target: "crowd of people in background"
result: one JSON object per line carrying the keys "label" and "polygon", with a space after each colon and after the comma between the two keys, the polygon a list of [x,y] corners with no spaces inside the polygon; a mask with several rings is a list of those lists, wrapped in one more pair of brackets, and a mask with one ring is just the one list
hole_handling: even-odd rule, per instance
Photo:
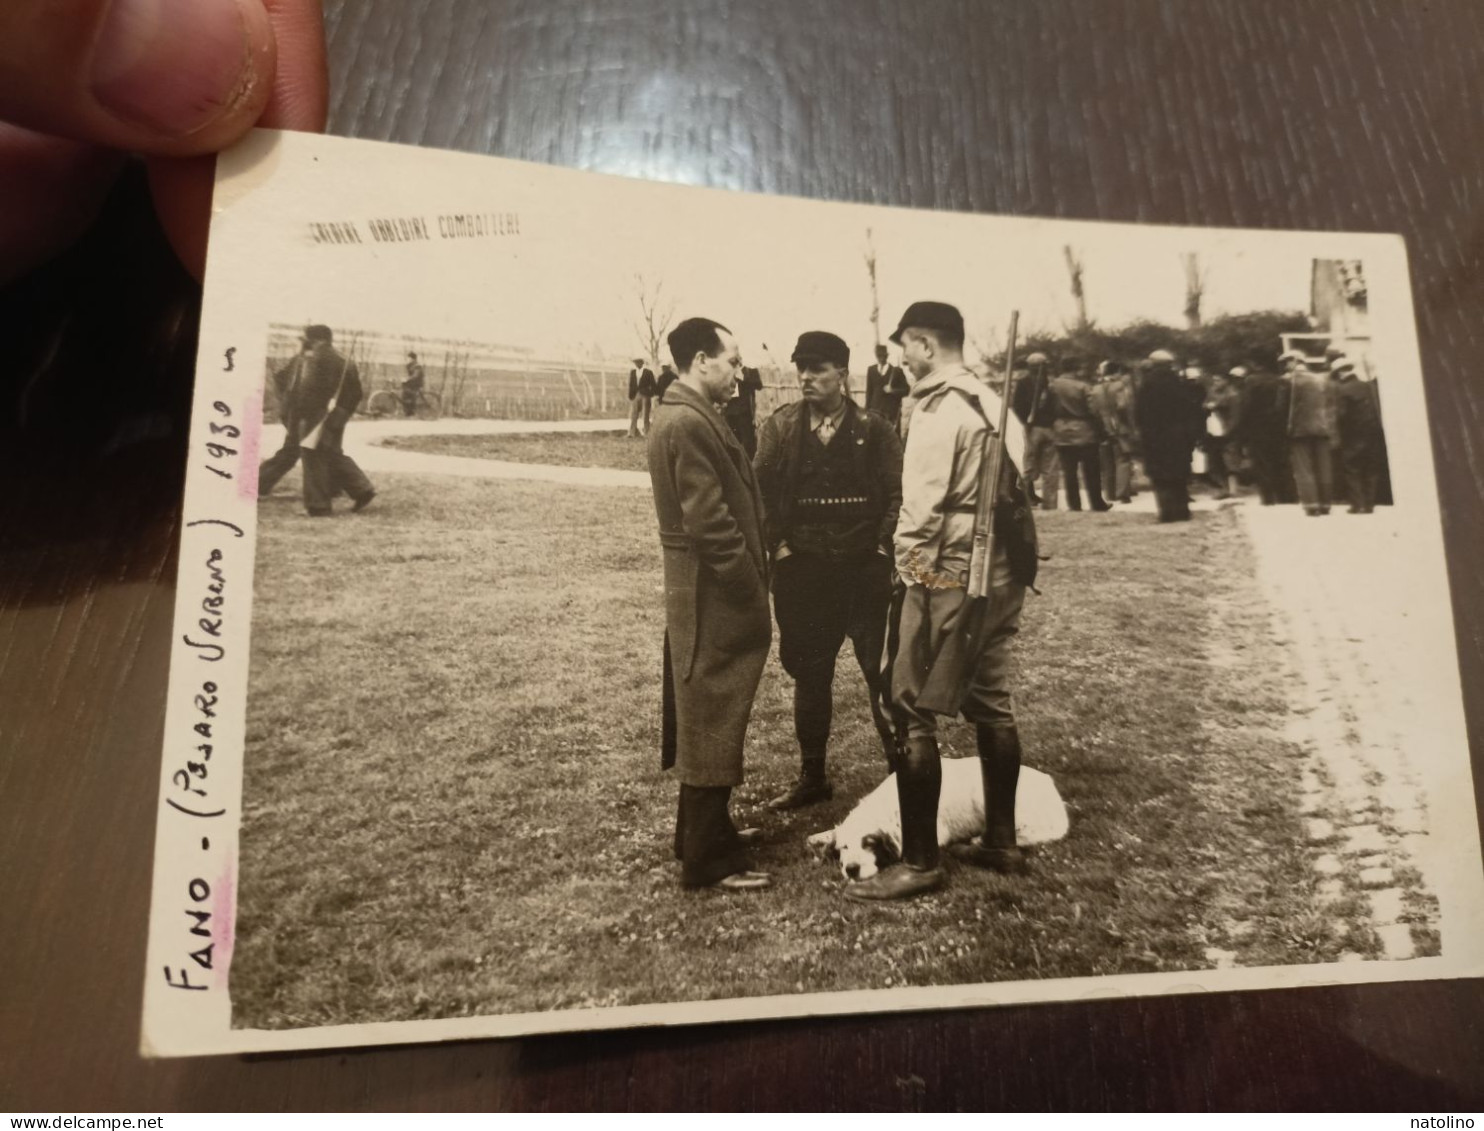
{"label": "crowd of people in background", "polygon": [[[1279,358],[1279,373],[1250,364],[1210,373],[1162,348],[1131,364],[1115,359],[1054,358],[1032,351],[1015,374],[1011,405],[1025,431],[1024,474],[1032,505],[1055,511],[1064,497],[1067,510],[1102,512],[1131,502],[1143,485],[1154,493],[1160,522],[1188,521],[1193,490],[1205,490],[1219,500],[1254,491],[1263,505],[1299,503],[1310,516],[1326,516],[1338,499],[1354,514],[1370,514],[1378,502],[1390,502],[1385,442],[1376,383],[1362,379],[1353,360],[1333,346],[1324,355],[1285,351]],[[910,384],[883,344],[865,374],[863,408],[882,416],[902,434]],[[757,402],[764,385],[759,370],[745,366],[722,415],[750,458],[757,452]],[[651,403],[675,377],[668,362],[658,380],[641,358],[630,372],[630,437],[647,434]]]}
{"label": "crowd of people in background", "polygon": [[1253,488],[1264,505],[1298,502],[1309,516],[1324,516],[1341,494],[1351,514],[1371,514],[1377,503],[1389,501],[1389,481],[1377,386],[1359,377],[1355,363],[1334,347],[1321,356],[1286,350],[1280,357],[1281,374],[1241,365],[1209,375],[1199,365],[1182,365],[1170,351],[1158,349],[1131,367],[1111,358],[1092,366],[1072,356],[1055,363],[1042,352],[1031,353],[1016,375],[1011,404],[1025,431],[1024,469],[1033,504],[1055,511],[1062,490],[1069,510],[1082,511],[1084,492],[1091,511],[1104,511],[1134,498],[1140,470],[1154,493],[1161,523],[1189,520],[1192,487],[1205,486],[1220,500]]}

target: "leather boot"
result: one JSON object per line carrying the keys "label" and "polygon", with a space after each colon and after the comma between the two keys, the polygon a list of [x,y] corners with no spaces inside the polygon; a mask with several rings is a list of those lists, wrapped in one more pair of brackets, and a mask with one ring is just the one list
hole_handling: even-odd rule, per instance
{"label": "leather boot", "polygon": [[814,752],[805,752],[802,757],[800,777],[791,789],[769,801],[768,808],[777,811],[787,811],[833,799],[833,788],[827,777],[824,751]]}
{"label": "leather boot", "polygon": [[1021,874],[1027,870],[1024,853],[1016,844],[1015,808],[1017,787],[1021,761],[1021,746],[1017,728],[978,726],[976,735],[984,793],[985,831],[980,837],[970,842],[952,845],[949,850],[958,859],[971,865],[1009,874]]}
{"label": "leather boot", "polygon": [[897,774],[897,785],[902,827],[902,862],[887,867],[868,879],[848,884],[844,894],[853,901],[875,902],[907,898],[935,890],[943,885],[944,874],[940,865],[937,838],[937,813],[941,782],[941,765],[936,739],[929,736],[908,738]]}

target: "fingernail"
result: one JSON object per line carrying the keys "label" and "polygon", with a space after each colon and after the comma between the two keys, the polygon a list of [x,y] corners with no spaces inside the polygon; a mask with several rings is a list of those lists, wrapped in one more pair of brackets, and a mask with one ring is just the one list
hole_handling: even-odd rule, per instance
{"label": "fingernail", "polygon": [[202,128],[242,101],[257,80],[254,55],[256,32],[238,0],[113,0],[95,49],[91,76],[94,93],[100,104],[119,116],[167,135],[187,135]]}

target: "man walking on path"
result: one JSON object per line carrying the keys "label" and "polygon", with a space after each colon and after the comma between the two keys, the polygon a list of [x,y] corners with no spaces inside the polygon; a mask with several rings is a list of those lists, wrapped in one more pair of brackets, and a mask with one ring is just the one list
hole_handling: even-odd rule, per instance
{"label": "man walking on path", "polygon": [[657,391],[656,380],[652,371],[641,358],[633,358],[634,364],[628,376],[628,397],[630,404],[628,438],[635,438],[648,435],[650,430],[652,401]]}
{"label": "man walking on path", "polygon": [[[902,861],[846,888],[848,898],[866,902],[907,898],[939,888],[945,879],[939,861],[937,818],[941,774],[936,715],[917,702],[944,641],[957,631],[960,618],[969,613],[966,586],[977,509],[989,502],[978,497],[986,439],[998,418],[997,398],[962,362],[963,322],[957,308],[938,302],[917,302],[907,309],[892,339],[902,346],[904,361],[913,378],[911,415],[903,467],[903,500],[895,538],[896,567],[903,585],[899,649],[892,671],[893,707],[905,723],[906,739],[896,772],[901,819]],[[985,832],[978,840],[952,849],[965,863],[1004,872],[1023,871],[1024,860],[1015,838],[1015,800],[1021,761],[1020,741],[1010,694],[1010,643],[1017,630],[1027,585],[1034,582],[1036,555],[1032,514],[1007,455],[998,487],[1004,503],[996,507],[996,546],[989,568],[990,604],[970,663],[971,676],[958,709],[975,726],[985,798]]]}
{"label": "man walking on path", "polygon": [[751,463],[718,411],[732,394],[741,363],[736,340],[724,326],[707,318],[688,318],[667,336],[679,375],[659,406],[647,452],[664,567],[666,627],[663,662],[662,768],[675,768],[680,784],[675,840],[683,885],[737,891],[768,887],[770,876],[752,869],[747,849],[761,838],[758,830],[737,830],[728,811],[731,789],[744,780],[743,745],[752,706],[771,641],[768,590],[769,571],[762,530],[763,508]]}
{"label": "man walking on path", "polygon": [[901,444],[891,423],[879,414],[859,408],[846,394],[850,350],[843,339],[826,331],[809,331],[800,336],[791,358],[797,367],[802,399],[779,408],[763,422],[755,466],[767,518],[765,536],[773,564],[775,613],[779,634],[779,658],[785,672],[794,679],[794,721],[801,752],[801,773],[793,788],[768,803],[775,810],[789,810],[833,798],[826,771],[826,749],[832,722],[833,680],[840,647],[848,636],[867,685],[873,717],[890,763],[894,756],[893,733],[883,705],[882,663],[892,585],[892,541],[901,501]]}
{"label": "man walking on path", "polygon": [[334,496],[343,492],[353,500],[353,509],[360,512],[377,493],[363,472],[343,450],[343,433],[362,397],[362,387],[356,365],[333,348],[333,333],[327,325],[311,325],[304,331],[301,354],[274,377],[286,433],[283,448],[259,466],[258,498],[267,497],[281,478],[302,458],[303,467],[303,498],[307,513],[314,518],[331,515]]}

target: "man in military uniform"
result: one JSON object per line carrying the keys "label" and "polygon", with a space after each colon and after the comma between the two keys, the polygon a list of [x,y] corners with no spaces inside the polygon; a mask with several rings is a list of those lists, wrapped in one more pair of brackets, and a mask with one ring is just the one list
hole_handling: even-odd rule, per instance
{"label": "man in military uniform", "polygon": [[331,515],[334,496],[343,492],[353,500],[353,509],[360,512],[377,493],[356,463],[343,452],[343,433],[362,397],[362,387],[356,365],[333,348],[333,333],[327,325],[307,326],[302,339],[303,352],[274,377],[286,433],[283,447],[259,467],[258,497],[266,497],[284,474],[301,458],[303,463],[303,495],[306,511],[312,518]]}
{"label": "man in military uniform", "polygon": [[656,412],[647,452],[663,558],[666,625],[663,671],[662,768],[675,767],[680,785],[675,841],[683,885],[737,891],[769,887],[770,877],[752,869],[747,849],[761,837],[757,830],[737,830],[728,811],[731,789],[743,781],[743,744],[752,706],[771,641],[768,590],[769,569],[762,531],[763,509],[751,463],[718,411],[732,394],[741,363],[736,340],[724,326],[707,318],[688,318],[667,336],[678,373]]}
{"label": "man in military uniform", "polygon": [[1078,484],[1078,473],[1080,469],[1090,508],[1098,513],[1112,508],[1102,496],[1099,446],[1105,436],[1101,419],[1096,413],[1090,396],[1092,389],[1088,376],[1074,358],[1063,361],[1063,372],[1051,382],[1050,389],[1053,405],[1052,433],[1059,462],[1063,471],[1068,510],[1082,511],[1081,495]]}
{"label": "man in military uniform", "polygon": [[880,414],[891,423],[894,428],[900,429],[902,402],[910,387],[901,368],[889,363],[888,348],[883,344],[878,344],[875,349],[876,362],[868,368],[866,378],[866,409]]}
{"label": "man in military uniform", "polygon": [[1045,353],[1033,352],[1026,358],[1027,376],[1016,383],[1012,396],[1012,408],[1025,427],[1025,478],[1031,501],[1047,510],[1055,510],[1057,505],[1058,479],[1061,473],[1053,427],[1055,416],[1055,402],[1050,389],[1051,382],[1049,361]]}
{"label": "man in military uniform", "polygon": [[1101,422],[1104,439],[1099,448],[1099,460],[1102,473],[1104,496],[1125,504],[1132,500],[1132,461],[1138,449],[1138,437],[1132,414],[1132,385],[1129,375],[1117,361],[1105,360],[1098,365],[1097,382],[1088,394],[1089,405]]}
{"label": "man in military uniform", "polygon": [[[935,714],[917,702],[941,648],[971,611],[965,590],[986,440],[999,417],[996,396],[963,365],[963,319],[956,308],[940,302],[917,302],[908,307],[891,339],[902,346],[904,362],[913,379],[913,406],[904,457],[903,499],[894,541],[897,571],[904,586],[900,623],[900,649],[893,662],[892,705],[905,724],[906,740],[896,773],[902,832],[902,861],[846,888],[847,897],[865,902],[906,898],[939,888],[945,878],[938,859],[937,816],[941,776]],[[985,798],[985,830],[978,839],[949,849],[966,863],[1003,872],[1022,872],[1025,860],[1016,844],[1015,801],[1022,753],[1009,687],[1010,642],[1016,632],[1027,585],[1033,583],[1036,560],[1033,519],[1008,453],[999,486],[1004,501],[996,505],[996,548],[990,566],[990,603],[959,709],[975,726]]]}
{"label": "man in military uniform", "polygon": [[763,422],[755,466],[767,518],[765,534],[774,569],[774,600],[781,666],[794,680],[794,719],[801,755],[801,776],[792,788],[768,804],[783,811],[830,799],[834,792],[826,774],[826,748],[832,721],[832,690],[836,657],[848,636],[868,687],[873,716],[890,762],[894,739],[884,707],[881,666],[891,592],[892,540],[901,500],[901,447],[894,425],[873,411],[859,409],[846,393],[850,350],[842,338],[821,330],[801,334],[791,358],[797,367],[802,399],[779,408]]}

